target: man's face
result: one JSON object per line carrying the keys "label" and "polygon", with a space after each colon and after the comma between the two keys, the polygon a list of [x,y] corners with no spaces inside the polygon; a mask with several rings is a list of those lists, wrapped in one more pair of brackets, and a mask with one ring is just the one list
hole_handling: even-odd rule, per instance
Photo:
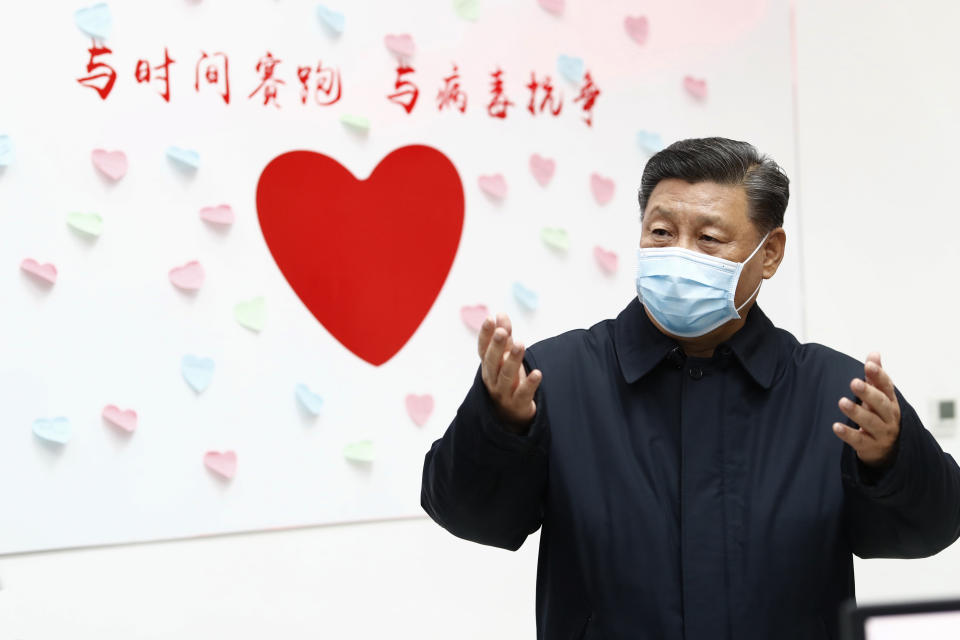
{"label": "man's face", "polygon": [[[671,178],[660,181],[651,194],[643,218],[640,244],[641,248],[678,247],[742,263],[754,250],[763,237],[748,216],[748,204],[745,189],[740,186],[723,185],[712,182],[689,183],[683,180]],[[772,276],[782,257],[783,231],[779,228],[752,260],[745,265],[736,290],[735,302],[738,307],[752,294],[762,279]],[[765,248],[775,236],[776,241],[771,253]],[[741,316],[745,316],[748,307],[742,310]]]}

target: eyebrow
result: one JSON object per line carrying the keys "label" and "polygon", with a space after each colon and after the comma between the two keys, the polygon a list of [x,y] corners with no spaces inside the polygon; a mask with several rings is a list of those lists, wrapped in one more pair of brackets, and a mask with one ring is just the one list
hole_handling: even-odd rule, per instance
{"label": "eyebrow", "polygon": [[[698,223],[712,225],[726,229],[727,225],[722,216],[713,214],[703,213],[696,214],[696,220]],[[656,212],[671,220],[675,219],[675,213],[658,205],[657,205],[648,213],[652,214]]]}

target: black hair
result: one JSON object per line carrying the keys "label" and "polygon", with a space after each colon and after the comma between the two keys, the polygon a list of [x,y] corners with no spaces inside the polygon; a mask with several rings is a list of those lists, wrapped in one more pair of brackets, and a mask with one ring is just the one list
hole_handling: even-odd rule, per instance
{"label": "black hair", "polygon": [[789,198],[789,179],[781,167],[767,155],[759,153],[750,143],[719,137],[685,139],[675,142],[652,156],[647,163],[642,174],[639,201],[642,219],[649,197],[658,183],[663,179],[676,178],[692,183],[707,181],[727,185],[742,185],[746,191],[749,217],[760,234],[765,234],[782,225]]}

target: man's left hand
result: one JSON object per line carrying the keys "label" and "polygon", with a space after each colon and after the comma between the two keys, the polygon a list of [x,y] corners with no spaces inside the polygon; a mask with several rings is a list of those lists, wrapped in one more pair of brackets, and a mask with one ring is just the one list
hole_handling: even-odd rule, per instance
{"label": "man's left hand", "polygon": [[839,400],[839,409],[861,428],[855,429],[840,423],[834,423],[833,428],[835,434],[855,450],[859,458],[864,464],[874,467],[883,467],[891,464],[900,430],[901,413],[892,380],[882,367],[879,353],[874,352],[868,355],[865,365],[865,380],[854,378],[850,385],[852,392],[861,400],[862,404],[857,404],[845,397]]}

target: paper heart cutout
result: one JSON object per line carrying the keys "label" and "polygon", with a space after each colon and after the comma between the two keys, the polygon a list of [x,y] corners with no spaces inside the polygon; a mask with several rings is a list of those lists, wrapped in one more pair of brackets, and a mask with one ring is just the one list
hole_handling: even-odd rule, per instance
{"label": "paper heart cutout", "polygon": [[75,23],[81,31],[94,38],[104,40],[108,38],[112,28],[112,17],[107,3],[99,3],[90,7],[78,9],[74,14]]}
{"label": "paper heart cutout", "polygon": [[120,428],[131,434],[137,427],[138,417],[136,411],[132,410],[120,410],[116,405],[106,405],[102,411],[102,418],[108,422]]}
{"label": "paper heart cutout", "polygon": [[234,308],[234,316],[238,323],[245,327],[258,332],[263,329],[266,319],[266,307],[264,297],[260,296],[247,301],[243,301],[236,304]]}
{"label": "paper heart cutout", "polygon": [[225,203],[220,205],[205,207],[200,210],[199,214],[202,219],[212,224],[223,225],[230,225],[234,223],[235,219],[235,215],[231,207]]}
{"label": "paper heart cutout", "polygon": [[199,393],[203,392],[211,384],[215,366],[213,359],[204,357],[195,356],[191,354],[187,354],[182,357],[181,364],[182,375],[189,386]]}
{"label": "paper heart cutout", "polygon": [[636,140],[639,147],[645,152],[651,155],[659,151],[663,148],[663,145],[661,137],[658,133],[641,130],[636,133]]}
{"label": "paper heart cutout", "polygon": [[91,156],[93,165],[102,173],[113,180],[117,181],[124,177],[128,168],[128,159],[123,151],[108,151],[101,149],[93,149]]}
{"label": "paper heart cutout", "polygon": [[183,290],[192,291],[198,290],[203,285],[205,278],[205,271],[199,261],[193,260],[181,266],[171,269],[169,273],[169,278],[172,284]]}
{"label": "paper heart cutout", "polygon": [[22,270],[50,284],[55,284],[57,277],[57,269],[53,264],[49,263],[40,264],[35,260],[31,258],[26,258],[21,262],[20,267]]}
{"label": "paper heart cutout", "polygon": [[527,288],[519,282],[515,282],[512,287],[512,291],[515,299],[525,308],[532,311],[537,309],[539,302],[538,294],[534,291]]}
{"label": "paper heart cutout", "polygon": [[235,476],[237,468],[237,456],[235,452],[230,450],[222,452],[214,451],[209,451],[204,454],[203,461],[207,468],[226,479],[231,479]]}
{"label": "paper heart cutout", "polygon": [[408,414],[415,424],[422,426],[427,422],[434,409],[434,398],[429,394],[422,395],[408,394],[405,399],[405,403]]}
{"label": "paper heart cutout", "polygon": [[699,100],[705,100],[707,96],[707,84],[705,79],[695,78],[689,75],[684,77],[683,84],[685,89],[691,96]]}
{"label": "paper heart cutout", "polygon": [[260,175],[256,197],[259,222],[267,245],[283,275],[304,304],[331,335],[355,355],[375,366],[385,363],[404,346],[423,321],[445,283],[459,246],[464,220],[464,188],[454,164],[441,152],[419,144],[395,149],[380,162],[366,180],[358,180],[334,158],[308,151],[284,153],[271,161]]}
{"label": "paper heart cutout", "polygon": [[486,305],[480,304],[478,305],[462,307],[460,311],[461,319],[468,328],[475,332],[479,332],[485,319],[491,315]]}
{"label": "paper heart cutout", "polygon": [[14,161],[14,148],[12,140],[9,135],[0,135],[0,166],[10,166]]}
{"label": "paper heart cutout", "polygon": [[556,15],[562,15],[565,3],[564,0],[538,0],[538,4],[545,10]]}
{"label": "paper heart cutout", "polygon": [[167,157],[182,168],[193,170],[198,169],[200,164],[200,157],[198,152],[194,150],[180,148],[175,146],[167,147],[166,153]]}
{"label": "paper heart cutout", "polygon": [[103,228],[103,219],[99,214],[93,213],[88,213],[72,212],[67,215],[67,224],[74,229],[94,237],[101,235]]}
{"label": "paper heart cutout", "polygon": [[368,118],[361,116],[349,114],[342,114],[339,119],[342,123],[360,132],[365,133],[370,130],[370,122]]}
{"label": "paper heart cutout", "polygon": [[612,199],[614,191],[614,181],[604,177],[594,172],[591,176],[591,190],[596,201],[602,205],[607,203]]}
{"label": "paper heart cutout", "polygon": [[541,240],[548,246],[559,251],[567,251],[569,248],[569,237],[567,231],[561,228],[546,227],[541,230]]}
{"label": "paper heart cutout", "polygon": [[386,35],[384,41],[387,48],[396,55],[401,58],[409,58],[413,56],[415,48],[413,39],[409,34],[391,35]]}
{"label": "paper heart cutout", "polygon": [[478,183],[480,189],[490,196],[501,200],[506,197],[507,191],[507,184],[505,179],[502,174],[496,174],[492,175],[479,176]]}
{"label": "paper heart cutout", "polygon": [[347,444],[344,448],[343,454],[346,459],[352,462],[361,463],[373,463],[375,456],[374,444],[370,439]]}
{"label": "paper heart cutout", "polygon": [[41,418],[34,421],[32,427],[33,433],[38,437],[48,442],[62,445],[68,443],[71,437],[71,426],[67,417],[57,417],[53,418]]}
{"label": "paper heart cutout", "polygon": [[459,17],[476,22],[479,16],[479,0],[455,0],[453,2],[455,11]]}
{"label": "paper heart cutout", "polygon": [[625,29],[630,37],[639,44],[645,44],[648,36],[649,26],[648,19],[644,16],[632,17],[634,16],[627,16],[624,21]]}
{"label": "paper heart cutout", "polygon": [[529,162],[530,169],[537,182],[542,186],[546,187],[554,175],[556,162],[552,159],[543,157],[536,153],[531,155]]}
{"label": "paper heart cutout", "polygon": [[343,33],[345,26],[345,19],[344,14],[328,8],[322,5],[317,5],[317,13],[320,20],[326,27],[338,35]]}
{"label": "paper heart cutout", "polygon": [[598,246],[594,246],[594,257],[597,263],[602,270],[609,274],[616,272],[618,265],[618,257],[615,252],[606,250]]}
{"label": "paper heart cutout", "polygon": [[570,82],[576,84],[582,80],[585,72],[585,64],[583,59],[578,57],[569,56],[561,54],[558,57],[557,63],[559,74]]}
{"label": "paper heart cutout", "polygon": [[295,392],[296,397],[301,406],[308,412],[313,415],[319,415],[321,410],[323,401],[321,396],[313,392],[305,385],[301,383],[296,385]]}

